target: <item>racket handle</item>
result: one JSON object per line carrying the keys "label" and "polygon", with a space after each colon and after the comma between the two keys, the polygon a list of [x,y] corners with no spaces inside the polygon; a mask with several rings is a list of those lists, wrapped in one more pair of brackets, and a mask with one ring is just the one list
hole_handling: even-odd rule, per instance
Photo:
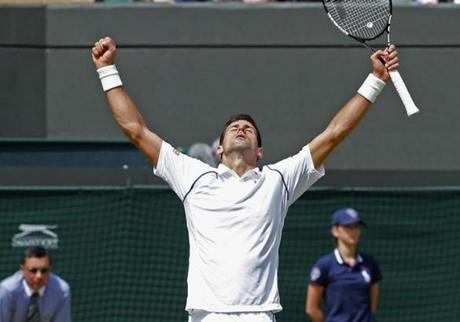
{"label": "racket handle", "polygon": [[397,70],[393,71],[390,71],[389,73],[392,81],[403,103],[406,110],[408,116],[410,116],[414,114],[419,112],[419,110],[416,106],[400,74]]}

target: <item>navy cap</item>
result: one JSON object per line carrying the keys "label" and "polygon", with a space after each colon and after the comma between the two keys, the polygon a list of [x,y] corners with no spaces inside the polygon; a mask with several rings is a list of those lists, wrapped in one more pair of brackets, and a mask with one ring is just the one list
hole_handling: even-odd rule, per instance
{"label": "navy cap", "polygon": [[340,209],[334,212],[332,216],[332,225],[349,225],[353,224],[358,223],[365,226],[365,222],[361,220],[358,213],[355,209],[351,208],[343,208],[345,209]]}

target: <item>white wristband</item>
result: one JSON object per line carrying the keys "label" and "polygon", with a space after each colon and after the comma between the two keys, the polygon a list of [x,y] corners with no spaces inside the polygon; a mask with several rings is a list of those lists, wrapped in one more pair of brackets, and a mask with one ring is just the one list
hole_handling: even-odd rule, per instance
{"label": "white wristband", "polygon": [[379,95],[383,89],[386,83],[382,80],[371,73],[370,73],[359,89],[358,93],[371,102],[374,103]]}
{"label": "white wristband", "polygon": [[115,65],[110,65],[97,69],[102,86],[104,91],[107,91],[116,87],[122,86],[122,82],[119,76],[119,74],[117,70]]}

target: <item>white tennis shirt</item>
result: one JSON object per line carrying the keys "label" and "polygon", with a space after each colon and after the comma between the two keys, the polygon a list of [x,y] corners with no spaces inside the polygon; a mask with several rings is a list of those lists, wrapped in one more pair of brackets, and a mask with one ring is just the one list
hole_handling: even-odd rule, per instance
{"label": "white tennis shirt", "polygon": [[250,312],[271,311],[276,312],[282,310],[279,299],[277,275],[279,258],[279,249],[285,216],[290,205],[324,174],[324,167],[315,170],[308,145],[297,154],[272,165],[264,166],[261,172],[257,167],[240,177],[232,170],[222,164],[214,168],[198,160],[178,152],[169,144],[163,141],[157,166],[153,172],[166,181],[183,202],[188,230],[190,249],[188,277],[188,293],[186,310],[203,310],[211,312]]}

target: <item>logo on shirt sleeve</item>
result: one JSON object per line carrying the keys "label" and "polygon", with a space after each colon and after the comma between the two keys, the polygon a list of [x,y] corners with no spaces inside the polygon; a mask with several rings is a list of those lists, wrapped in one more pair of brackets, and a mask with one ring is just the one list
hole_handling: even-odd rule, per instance
{"label": "logo on shirt sleeve", "polygon": [[321,276],[321,272],[319,268],[318,267],[314,267],[311,272],[310,275],[310,279],[313,281],[315,281]]}

